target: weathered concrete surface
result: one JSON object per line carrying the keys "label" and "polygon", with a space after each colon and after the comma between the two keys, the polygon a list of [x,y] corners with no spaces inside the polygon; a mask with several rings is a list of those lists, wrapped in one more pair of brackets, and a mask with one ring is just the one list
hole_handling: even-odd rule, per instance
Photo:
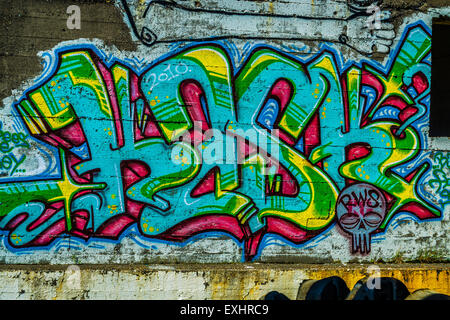
{"label": "weathered concrete surface", "polygon": [[[72,272],[75,266],[37,266],[0,266],[0,281],[2,285],[0,299],[194,299],[257,300],[269,292],[274,290],[284,294],[291,299],[295,299],[301,282],[308,279],[321,279],[331,276],[340,276],[350,289],[361,279],[370,275],[365,265],[282,265],[253,263],[249,264],[212,265],[206,264],[197,265],[193,264],[176,265],[132,266],[79,265],[79,274]],[[450,272],[448,264],[410,264],[406,265],[378,265],[381,277],[393,277],[403,282],[411,293],[420,289],[426,289],[445,294],[450,294]]]}
{"label": "weathered concrete surface", "polygon": [[[81,29],[68,29],[66,24],[68,16],[66,12],[68,6],[74,4],[74,1],[58,0],[49,1],[41,0],[0,0],[0,7],[0,64],[1,68],[0,77],[0,101],[10,95],[12,90],[16,88],[24,81],[39,74],[43,70],[37,52],[49,50],[59,43],[65,41],[83,38],[90,39],[100,39],[109,45],[114,45],[120,50],[135,50],[135,45],[131,40],[131,36],[126,25],[123,20],[119,11],[108,1],[76,1],[81,10],[83,22]],[[0,109],[4,106],[0,105]]]}
{"label": "weathered concrete surface", "polygon": [[[130,24],[117,1],[79,1],[82,17],[82,29],[69,31],[66,26],[66,8],[74,2],[67,0],[36,1],[20,0],[2,0],[0,11],[1,20],[0,51],[0,99],[10,96],[5,104],[0,104],[0,115],[5,127],[14,125],[11,115],[12,105],[18,101],[23,93],[35,85],[32,80],[43,72],[42,60],[36,55],[41,51],[50,52],[79,44],[92,44],[110,56],[126,61],[137,59],[139,67],[146,66],[173,51],[173,43],[159,43],[147,48],[133,35]],[[350,14],[347,10],[335,10],[334,5],[340,8],[346,2],[336,0],[331,7],[326,1],[231,1],[203,1],[177,1],[188,7],[193,6],[201,11],[198,23],[189,25],[189,29],[172,30],[170,11],[163,10],[165,22],[160,31],[163,36],[166,30],[184,42],[192,35],[185,30],[213,32],[215,36],[222,36],[219,21],[210,18],[214,16],[207,9],[232,10],[227,13],[241,13],[239,6],[244,4],[256,12],[265,15],[257,26],[263,35],[262,39],[246,39],[244,29],[254,27],[248,17],[240,18],[242,23],[230,25],[236,29],[230,42],[240,55],[234,57],[237,67],[242,63],[246,46],[262,44],[273,46],[285,53],[292,53],[292,57],[310,58],[318,52],[319,44],[328,40],[342,59],[368,59],[336,40],[333,27],[323,32],[323,24],[313,19],[331,16],[341,19]],[[449,205],[441,207],[441,218],[421,223],[408,217],[395,217],[386,232],[373,235],[372,251],[368,254],[355,254],[351,251],[352,239],[336,225],[306,244],[298,247],[290,245],[278,238],[268,240],[256,261],[264,263],[315,263],[362,262],[370,264],[374,261],[395,262],[448,262],[450,249],[449,232]],[[222,234],[187,242],[181,246],[168,242],[154,241],[141,235],[137,227],[119,241],[94,244],[84,241],[67,232],[54,237],[64,238],[60,247],[34,251],[34,246],[25,254],[18,254],[5,245],[13,233],[6,229],[1,235],[0,264],[67,264],[71,263],[92,264],[169,263],[232,263],[242,261],[243,245]],[[421,21],[429,27],[432,18],[449,13],[448,1],[414,1],[389,1],[385,2],[394,19],[393,23],[395,35],[389,46],[391,54],[401,41],[400,36],[409,25]],[[269,36],[296,33],[290,27],[291,23],[283,24],[282,30],[276,30],[280,23],[269,17],[273,12],[282,15],[293,13],[283,9],[283,5],[296,5],[301,2],[297,12],[307,17],[307,22],[295,20],[299,25],[306,24],[301,39],[277,39]],[[426,133],[421,145],[433,157],[440,152],[449,153],[449,138],[429,138]],[[145,8],[145,1],[128,1],[142,5],[135,16],[140,27],[161,21],[150,16],[140,22],[139,17]],[[387,66],[390,60],[387,54],[382,52],[374,55],[370,59]],[[437,206],[440,197],[429,184],[426,191],[430,196],[426,199]],[[356,43],[365,42],[368,38],[354,26],[348,34],[356,35]],[[173,9],[188,23],[196,13]],[[44,157],[33,157],[36,145],[26,154],[34,165]],[[347,31],[347,22],[336,21],[336,29]],[[101,127],[103,123],[94,119],[94,126]],[[336,118],[332,124],[338,127],[341,119]],[[358,19],[357,26],[361,28],[363,21]],[[447,167],[442,169],[448,175],[450,171]],[[433,166],[441,165],[436,158]],[[166,8],[156,5],[158,10]]]}

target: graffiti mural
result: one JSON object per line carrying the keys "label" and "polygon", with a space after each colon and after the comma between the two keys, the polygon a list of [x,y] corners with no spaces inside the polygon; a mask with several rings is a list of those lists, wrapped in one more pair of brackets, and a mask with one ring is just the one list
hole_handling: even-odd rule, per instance
{"label": "graffiti mural", "polygon": [[[252,260],[262,249],[265,235],[274,233],[293,245],[305,243],[334,226],[348,236],[352,253],[366,253],[371,251],[371,236],[385,231],[396,213],[409,212],[421,220],[441,217],[443,204],[448,203],[448,178],[440,173],[448,163],[443,154],[432,163],[422,156],[425,139],[423,131],[429,109],[431,36],[425,24],[418,23],[408,28],[385,66],[369,61],[340,63],[340,56],[328,47],[305,61],[268,46],[255,46],[241,66],[236,67],[222,42],[201,43],[178,49],[141,70],[119,60],[106,61],[95,47],[58,49],[53,71],[35,86],[27,90],[13,108],[29,132],[11,132],[0,126],[0,174],[8,176],[9,180],[0,180],[0,226],[9,250],[48,248],[62,235],[88,240],[93,238],[120,241],[120,236],[134,225],[143,237],[181,244],[196,235],[217,231],[227,234],[243,245],[246,260]],[[57,177],[16,178],[31,141],[37,141],[48,150],[54,150],[58,164],[47,164],[60,169]],[[446,200],[439,208],[426,199],[418,187],[424,176],[430,174],[436,177],[428,182]]]}
{"label": "graffiti mural", "polygon": [[439,151],[434,154],[433,158],[432,173],[431,179],[428,180],[428,186],[432,188],[434,192],[439,195],[439,202],[443,207],[450,202],[450,171],[449,173],[450,165],[449,161],[450,159],[450,153],[446,152]]}
{"label": "graffiti mural", "polygon": [[22,132],[11,132],[8,130],[2,130],[3,124],[4,123],[0,122],[0,154],[1,152],[0,161],[0,176],[12,176],[18,170],[25,170],[19,168],[23,163],[26,156],[22,155],[18,160],[12,151],[21,148],[25,148],[29,149],[31,147],[27,141],[27,135]]}

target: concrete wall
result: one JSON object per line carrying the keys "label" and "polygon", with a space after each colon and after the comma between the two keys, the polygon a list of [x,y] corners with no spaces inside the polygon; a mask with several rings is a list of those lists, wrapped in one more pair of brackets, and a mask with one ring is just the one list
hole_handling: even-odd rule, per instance
{"label": "concrete wall", "polygon": [[[115,266],[95,265],[85,266],[44,266],[38,267],[26,265],[12,267],[4,265],[0,267],[0,278],[3,286],[0,295],[1,299],[36,299],[40,300],[75,299],[91,299],[112,300],[117,299],[202,300],[206,299],[223,300],[258,300],[274,289],[294,301],[298,296],[299,288],[308,279],[323,279],[334,275],[341,278],[351,291],[359,280],[372,276],[391,277],[403,282],[406,288],[411,294],[425,288],[443,294],[450,294],[449,279],[450,273],[444,264],[382,266],[376,273],[369,272],[364,266],[318,265],[256,264],[251,265],[245,264],[215,266],[203,264],[199,265]],[[385,294],[392,289],[386,287]]]}
{"label": "concrete wall", "polygon": [[367,7],[371,1],[186,1],[80,1],[67,12],[73,1],[2,1],[0,108],[0,262],[4,264],[130,264],[134,263],[299,262],[440,262],[449,260],[449,138],[429,138],[432,17],[449,16],[450,8],[444,1],[387,1],[380,7]]}

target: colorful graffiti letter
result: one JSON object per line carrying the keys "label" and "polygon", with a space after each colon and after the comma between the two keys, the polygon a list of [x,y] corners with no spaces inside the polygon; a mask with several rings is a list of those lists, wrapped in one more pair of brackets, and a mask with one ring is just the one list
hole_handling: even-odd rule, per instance
{"label": "colorful graffiti letter", "polygon": [[[417,188],[418,181],[431,170],[426,160],[405,171],[405,166],[419,158],[424,138],[421,127],[429,110],[430,72],[429,56],[431,44],[430,34],[421,23],[408,28],[386,67],[368,63],[339,65],[336,53],[327,48],[305,62],[269,47],[256,46],[242,66],[236,69],[228,52],[219,42],[191,46],[166,57],[139,71],[118,60],[109,64],[101,59],[96,49],[59,50],[55,71],[37,86],[29,89],[15,108],[30,136],[1,130],[0,172],[13,177],[23,160],[11,153],[14,148],[30,148],[27,138],[59,149],[60,177],[55,179],[0,182],[0,228],[6,233],[10,250],[47,247],[64,234],[82,239],[117,239],[132,226],[136,226],[143,237],[182,243],[197,234],[215,231],[225,232],[244,245],[245,259],[251,260],[261,251],[264,235],[275,234],[293,244],[301,244],[316,237],[335,223],[351,238],[351,252],[368,253],[371,248],[371,236],[384,231],[398,212],[409,212],[421,219],[440,217],[442,209],[428,202]],[[430,186],[445,191],[436,166]]]}

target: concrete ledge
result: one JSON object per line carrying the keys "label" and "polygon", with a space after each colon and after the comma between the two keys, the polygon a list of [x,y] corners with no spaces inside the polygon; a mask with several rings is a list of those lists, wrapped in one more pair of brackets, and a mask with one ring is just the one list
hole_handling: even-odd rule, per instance
{"label": "concrete ledge", "polygon": [[[375,274],[368,272],[368,265],[292,265],[251,263],[253,264],[232,264],[210,265],[200,264],[178,265],[155,265],[151,266],[139,265],[81,265],[77,266],[57,265],[0,265],[0,280],[2,284],[0,299],[172,299],[215,299],[232,300],[259,299],[269,292],[275,290],[284,294],[291,299],[295,299],[300,285],[306,279],[321,279],[331,276],[340,276],[351,290],[359,279]],[[403,265],[376,265],[380,268],[378,276],[395,278],[402,281],[411,293],[420,289],[427,289],[444,294],[450,294],[450,264],[407,264]]]}

